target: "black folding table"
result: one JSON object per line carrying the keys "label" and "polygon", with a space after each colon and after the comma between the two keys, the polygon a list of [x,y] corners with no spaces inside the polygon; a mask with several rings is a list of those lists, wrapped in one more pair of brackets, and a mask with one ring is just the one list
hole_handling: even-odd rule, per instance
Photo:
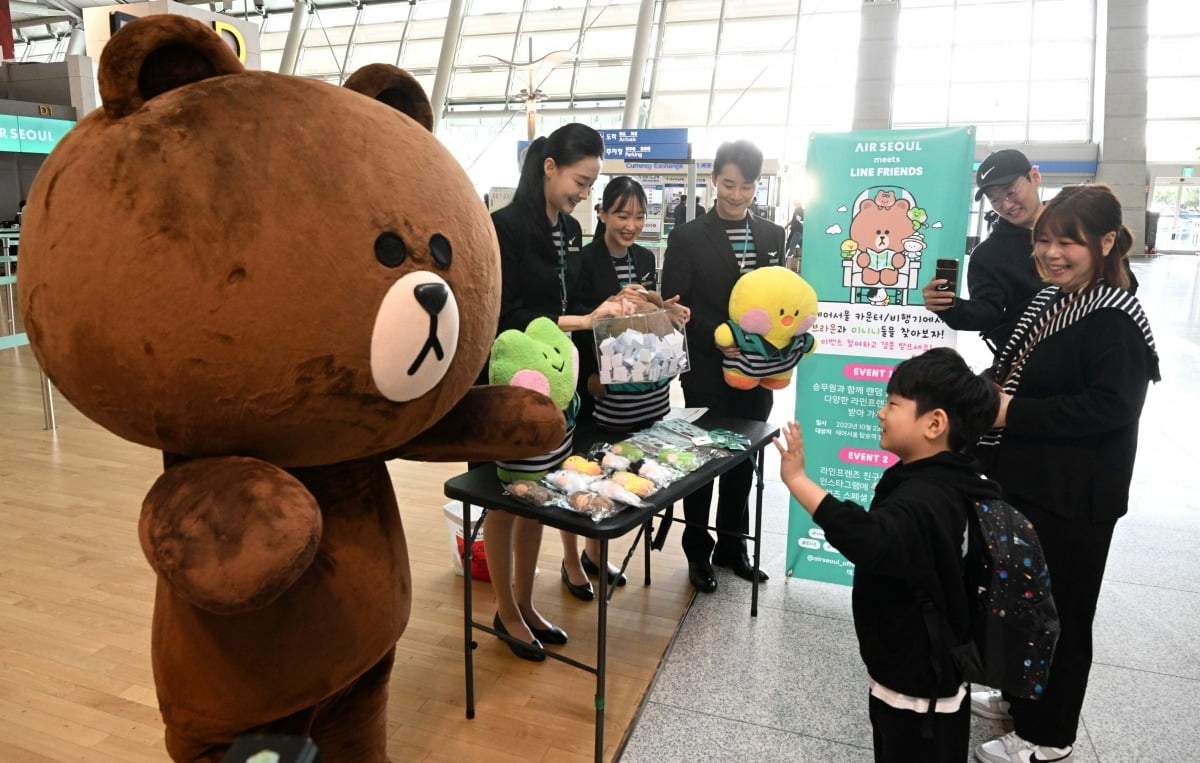
{"label": "black folding table", "polygon": [[[644,536],[645,584],[650,584],[650,538],[653,517],[694,491],[749,459],[757,459],[755,515],[751,534],[739,536],[754,542],[753,566],[758,569],[760,561],[764,449],[779,432],[777,427],[769,423],[705,414],[695,424],[706,430],[723,428],[746,436],[750,443],[745,451],[731,451],[728,456],[713,459],[647,498],[645,506],[628,508],[611,517],[595,522],[587,515],[561,508],[532,506],[507,495],[492,464],[481,465],[447,481],[444,486],[445,496],[463,503],[464,645],[466,681],[466,718],[474,718],[473,629],[478,629],[507,640],[514,640],[486,624],[473,621],[471,564],[473,545],[477,530],[489,510],[502,510],[523,517],[536,519],[547,526],[599,540],[601,557],[596,562],[601,570],[608,569],[608,541],[639,527],[639,534],[621,566],[623,571],[639,541]],[[607,607],[611,593],[606,574],[598,575],[598,623],[596,665],[589,665],[552,651],[543,650],[547,656],[596,675],[595,761],[603,761],[605,695]],[[577,430],[573,451],[584,454],[598,440],[619,441],[623,436],[600,432]],[[758,579],[752,582],[751,616],[757,616]],[[477,505],[484,510],[473,528],[471,521],[471,507]]]}

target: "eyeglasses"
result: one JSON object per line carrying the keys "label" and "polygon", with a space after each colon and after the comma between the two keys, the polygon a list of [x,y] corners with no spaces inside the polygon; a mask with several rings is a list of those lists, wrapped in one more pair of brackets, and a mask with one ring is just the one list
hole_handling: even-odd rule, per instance
{"label": "eyeglasses", "polygon": [[1017,200],[1018,191],[1018,187],[1025,176],[1021,176],[1016,179],[1003,190],[997,193],[985,193],[986,198],[994,209],[998,208],[1006,204]]}

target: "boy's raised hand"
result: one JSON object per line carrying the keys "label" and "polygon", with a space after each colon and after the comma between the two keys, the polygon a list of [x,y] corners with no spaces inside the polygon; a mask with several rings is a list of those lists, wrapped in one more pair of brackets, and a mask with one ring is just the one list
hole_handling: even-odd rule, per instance
{"label": "boy's raised hand", "polygon": [[778,437],[773,441],[781,457],[780,475],[782,480],[796,499],[809,514],[813,514],[828,493],[821,487],[807,476],[803,437],[798,422],[792,421],[785,424],[782,429],[787,444],[786,449]]}
{"label": "boy's raised hand", "polygon": [[777,436],[773,441],[781,457],[781,466],[780,471],[781,479],[786,483],[793,478],[805,476],[806,470],[803,436],[798,423],[794,421],[789,421],[783,427],[783,434],[787,444],[786,449]]}

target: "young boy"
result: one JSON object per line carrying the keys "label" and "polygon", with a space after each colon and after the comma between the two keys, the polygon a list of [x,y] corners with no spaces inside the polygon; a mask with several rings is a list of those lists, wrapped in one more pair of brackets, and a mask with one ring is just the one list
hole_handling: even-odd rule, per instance
{"label": "young boy", "polygon": [[[954,349],[936,348],[897,365],[887,386],[887,401],[878,413],[881,447],[900,458],[879,480],[870,510],[830,495],[806,475],[802,435],[795,421],[785,425],[786,450],[777,438],[774,442],[782,457],[781,476],[790,491],[825,532],[827,540],[856,565],[851,605],[861,654],[869,676],[869,708],[876,762],[912,763],[916,761],[961,763],[968,757],[969,711],[965,685],[948,655],[949,644],[934,650],[922,603],[927,600],[944,616],[960,643],[967,638],[968,602],[963,575],[969,501],[999,497],[999,485],[981,476],[963,451],[993,424],[1000,402],[995,384],[973,373]],[[938,697],[932,717],[928,712],[931,697]]]}

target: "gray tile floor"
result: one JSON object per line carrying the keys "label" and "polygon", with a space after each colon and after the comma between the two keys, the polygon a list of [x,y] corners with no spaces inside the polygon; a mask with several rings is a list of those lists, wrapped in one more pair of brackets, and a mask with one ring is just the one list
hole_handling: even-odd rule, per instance
{"label": "gray tile floor", "polygon": [[[1075,756],[1076,761],[1200,761],[1200,526],[1200,445],[1196,437],[1200,406],[1200,257],[1163,256],[1133,263],[1141,285],[1139,295],[1150,318],[1160,350],[1163,381],[1152,387],[1144,413],[1129,514],[1118,523],[1095,624],[1095,658]],[[674,761],[871,761],[872,756],[865,672],[858,657],[850,613],[850,588],[783,578],[787,518],[786,490],[778,480],[778,460],[768,457],[762,559],[772,579],[760,589],[759,617],[749,618],[750,585],[718,567],[719,590],[696,598],[655,682],[621,759],[627,763]],[[974,336],[962,335],[959,348],[977,368],[987,362],[988,353]],[[972,746],[1007,730],[976,717],[972,729]],[[791,391],[777,397],[775,420],[782,421],[791,415]]]}

